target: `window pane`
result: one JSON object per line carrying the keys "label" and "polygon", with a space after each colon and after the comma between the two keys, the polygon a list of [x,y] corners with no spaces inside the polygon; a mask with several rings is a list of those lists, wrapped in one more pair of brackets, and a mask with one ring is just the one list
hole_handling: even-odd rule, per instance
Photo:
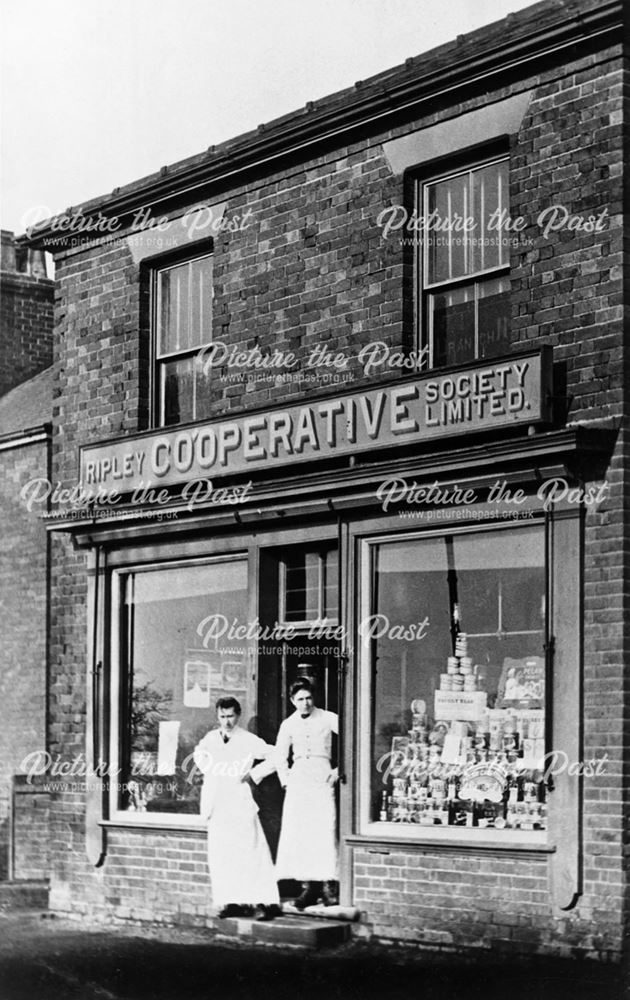
{"label": "window pane", "polygon": [[[471,260],[470,273],[490,269],[510,262],[502,245],[501,230],[496,228],[497,220],[502,209],[507,207],[507,197],[508,169],[507,160],[472,171],[472,188],[473,214],[475,221],[475,228],[471,242]],[[489,230],[488,223],[495,216],[493,229]]]}
{"label": "window pane", "polygon": [[427,185],[427,218],[433,220],[426,230],[424,236],[427,255],[428,283],[433,284],[464,276],[470,271],[465,233],[457,225],[459,219],[464,220],[471,214],[469,202],[469,173],[457,177]]}
{"label": "window pane", "polygon": [[545,703],[544,619],[545,603],[544,532],[540,527],[387,543],[375,547],[371,617],[361,624],[364,642],[370,642],[373,726],[371,754],[370,819],[431,826],[534,830],[547,826],[541,763],[544,755]]}
{"label": "window pane", "polygon": [[479,346],[478,357],[490,357],[509,352],[510,344],[511,311],[510,304],[510,280],[506,277],[488,280],[478,285],[478,313],[479,335],[478,340]]}
{"label": "window pane", "polygon": [[157,348],[158,356],[186,349],[188,339],[187,330],[187,309],[189,286],[188,264],[185,264],[158,272],[158,286],[159,318]]}
{"label": "window pane", "polygon": [[211,343],[212,339],[212,279],[213,257],[207,257],[191,262],[191,288],[189,348],[195,347]]}
{"label": "window pane", "polygon": [[122,735],[122,782],[127,784],[120,807],[132,811],[196,813],[199,807],[199,778],[188,759],[195,745],[214,724],[214,702],[224,694],[234,695],[241,703],[245,727],[253,710],[249,693],[245,650],[225,645],[219,635],[222,614],[230,624],[234,618],[247,621],[247,567],[245,561],[229,561],[202,566],[127,574],[123,607],[123,632],[126,636],[125,716]]}
{"label": "window pane", "polygon": [[312,552],[301,552],[294,555],[286,562],[285,579],[285,621],[310,621],[322,618],[320,604],[320,557],[318,553]]}
{"label": "window pane", "polygon": [[212,277],[213,257],[209,256],[161,270],[157,273],[158,295],[158,312],[157,353],[158,357],[177,352],[187,351],[212,342]]}
{"label": "window pane", "polygon": [[195,403],[193,420],[200,420],[214,415],[213,405],[217,401],[216,390],[216,383],[213,379],[212,369],[205,365],[204,359],[195,353],[193,360],[195,376],[195,390],[194,397]]}
{"label": "window pane", "polygon": [[191,421],[195,419],[195,370],[194,359],[189,357],[181,360],[175,360],[161,363],[159,367],[162,396],[163,426]]}
{"label": "window pane", "polygon": [[432,312],[433,332],[433,366],[454,365],[475,359],[475,316],[474,285],[461,288],[442,292],[429,297],[429,308]]}
{"label": "window pane", "polygon": [[338,555],[337,550],[330,550],[324,554],[324,571],[325,575],[324,594],[324,617],[333,619],[337,619],[338,615]]}

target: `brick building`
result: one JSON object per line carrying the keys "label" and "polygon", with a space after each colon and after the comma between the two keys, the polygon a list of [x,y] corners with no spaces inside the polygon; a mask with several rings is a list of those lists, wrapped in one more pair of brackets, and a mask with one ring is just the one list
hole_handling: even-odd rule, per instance
{"label": "brick building", "polygon": [[[628,640],[628,390],[623,243],[625,40],[621,0],[547,0],[534,6],[50,221],[23,241],[55,253],[58,290],[55,339],[52,482],[69,491],[52,519],[48,742],[53,757],[102,769],[57,791],[51,814],[51,905],[55,910],[118,919],[206,921],[212,914],[196,779],[188,761],[218,694],[237,694],[248,726],[271,740],[287,710],[287,685],[301,672],[316,679],[319,702],[341,713],[339,815],[341,899],[358,907],[368,934],[458,949],[494,947],[620,960],[628,927]],[[270,837],[277,833],[278,791],[269,778],[261,805]]]}
{"label": "brick building", "polygon": [[27,754],[46,750],[46,677],[49,545],[45,523],[33,515],[20,501],[19,492],[30,480],[49,476],[52,408],[52,354],[54,282],[48,278],[42,252],[16,248],[13,234],[2,230],[0,269],[1,310],[0,331],[0,514],[0,604],[3,624],[0,633],[0,881],[11,875],[19,878],[44,877],[47,873],[45,842],[24,841],[24,855],[12,834],[25,816],[28,824],[44,832],[47,824],[47,798],[29,784],[18,801],[14,797],[13,779]]}

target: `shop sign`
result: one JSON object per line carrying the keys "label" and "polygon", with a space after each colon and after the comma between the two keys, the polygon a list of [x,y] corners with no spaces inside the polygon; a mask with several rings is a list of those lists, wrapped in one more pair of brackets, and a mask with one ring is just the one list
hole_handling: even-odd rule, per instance
{"label": "shop sign", "polygon": [[185,427],[169,428],[83,448],[81,454],[81,481],[84,487],[96,486],[126,492],[151,484],[164,485],[249,472],[290,464],[331,458],[426,442],[459,434],[493,430],[519,424],[529,424],[548,419],[550,360],[543,350],[436,374],[429,374],[343,394],[263,411],[253,411]]}

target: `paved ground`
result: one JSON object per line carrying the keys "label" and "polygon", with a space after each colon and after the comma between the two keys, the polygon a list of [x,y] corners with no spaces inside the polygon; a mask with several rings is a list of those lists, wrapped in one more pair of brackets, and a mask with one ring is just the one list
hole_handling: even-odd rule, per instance
{"label": "paved ground", "polygon": [[130,927],[104,929],[31,913],[0,914],[0,1000],[248,1000],[372,1000],[577,1000],[616,1000],[621,994],[619,980],[612,970],[589,962],[541,962],[522,964],[488,955],[472,963],[450,956],[424,954],[411,959],[395,950],[351,943],[337,951],[306,954],[222,944],[211,941],[208,932]]}

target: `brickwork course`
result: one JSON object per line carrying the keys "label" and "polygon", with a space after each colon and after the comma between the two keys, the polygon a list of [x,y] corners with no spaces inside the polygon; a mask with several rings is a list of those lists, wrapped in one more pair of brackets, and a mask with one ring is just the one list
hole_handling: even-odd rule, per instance
{"label": "brickwork course", "polygon": [[[172,209],[173,218],[206,198],[226,202],[230,217],[251,212],[251,226],[214,237],[214,335],[231,347],[247,351],[257,345],[295,353],[303,371],[312,348],[321,343],[356,358],[362,347],[378,339],[397,351],[411,349],[413,293],[406,250],[400,239],[384,239],[376,220],[383,207],[403,201],[403,178],[392,171],[382,143],[531,90],[519,132],[510,139],[510,214],[532,220],[511,255],[512,346],[515,351],[551,346],[562,389],[556,401],[556,425],[616,432],[605,476],[611,487],[606,503],[584,514],[583,759],[609,754],[610,766],[604,776],[584,778],[582,808],[583,885],[575,907],[559,914],[549,896],[548,855],[514,851],[503,854],[431,846],[352,849],[353,898],[373,936],[456,949],[487,948],[620,960],[628,912],[628,615],[628,364],[623,325],[627,294],[622,230],[627,188],[623,124],[628,83],[621,28],[588,32],[592,18],[621,22],[622,4],[547,0],[376,77],[82,208],[118,213],[126,198],[151,203],[150,193],[168,182],[173,199],[193,174],[204,178],[198,199]],[[46,248],[55,251],[58,287],[55,314],[53,441],[53,481],[77,482],[79,446],[149,428],[149,339],[147,277],[125,238],[100,245],[54,247],[54,232]],[[52,907],[60,913],[94,913],[103,919],[205,922],[211,911],[204,862],[205,840],[200,833],[116,829],[110,832],[104,866],[92,868],[84,851],[84,802],[81,793],[67,792],[51,803]],[[52,537],[48,713],[50,750],[67,758],[85,751],[87,588],[86,556],[61,532]],[[296,381],[229,381],[227,366],[217,371],[213,416],[284,403],[311,391],[340,392],[339,383],[323,379],[305,388]],[[534,220],[553,203],[565,205],[573,216],[607,212],[606,227],[598,232],[563,230],[548,240]],[[265,167],[246,167],[251,149],[275,139],[280,155]],[[289,153],[290,138],[320,128],[311,152]],[[518,67],[508,65],[511,48],[531,40],[532,52]],[[324,124],[345,118],[354,126],[335,138],[323,138]],[[355,362],[352,389],[390,375],[366,376]],[[229,183],[219,175],[242,162],[241,173]],[[362,105],[375,111],[369,123],[357,123]],[[535,56],[560,36],[566,41],[555,51]],[[400,94],[406,88],[417,97],[406,110]]]}

